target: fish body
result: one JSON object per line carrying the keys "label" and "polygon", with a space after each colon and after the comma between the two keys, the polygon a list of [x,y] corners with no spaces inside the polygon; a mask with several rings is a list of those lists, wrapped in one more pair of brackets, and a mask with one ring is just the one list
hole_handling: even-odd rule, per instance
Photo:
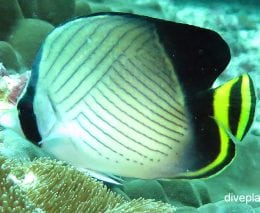
{"label": "fish body", "polygon": [[58,158],[81,168],[85,168],[102,173],[128,177],[145,178],[170,178],[179,177],[190,178],[207,176],[218,171],[231,161],[235,153],[235,145],[231,140],[229,134],[242,141],[254,118],[255,96],[252,79],[246,74],[232,80],[217,88],[212,89],[211,85],[220,73],[224,70],[230,59],[229,48],[223,39],[215,32],[197,27],[136,15],[116,13],[101,13],[72,20],[58,27],[48,35],[37,55],[33,66],[31,78],[24,94],[20,99],[17,105],[21,127],[27,139]]}

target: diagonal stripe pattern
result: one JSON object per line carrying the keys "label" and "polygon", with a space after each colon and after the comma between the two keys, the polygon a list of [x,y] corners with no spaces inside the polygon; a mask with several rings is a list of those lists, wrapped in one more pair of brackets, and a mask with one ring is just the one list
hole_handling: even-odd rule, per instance
{"label": "diagonal stripe pattern", "polygon": [[[86,155],[86,165],[91,168],[104,171],[110,166],[115,175],[124,169],[124,176],[129,176],[131,169],[150,175],[165,166],[173,168],[178,165],[178,161],[190,138],[189,122],[187,110],[184,103],[184,96],[180,85],[174,72],[174,68],[160,41],[154,26],[144,20],[114,16],[107,17],[105,16],[89,17],[87,22],[83,17],[59,27],[49,35],[43,47],[38,71],[39,78],[37,88],[38,92],[35,97],[35,111],[36,115],[40,114],[49,107],[54,118],[51,125],[44,127],[39,127],[41,133],[50,135],[62,126],[73,125],[75,129],[70,132],[70,136],[74,139],[78,149]],[[48,98],[49,106],[44,106],[41,102],[43,92]],[[41,116],[37,116],[38,124],[43,123]],[[99,161],[96,165],[87,162],[88,160]],[[168,169],[169,173],[173,170]]]}

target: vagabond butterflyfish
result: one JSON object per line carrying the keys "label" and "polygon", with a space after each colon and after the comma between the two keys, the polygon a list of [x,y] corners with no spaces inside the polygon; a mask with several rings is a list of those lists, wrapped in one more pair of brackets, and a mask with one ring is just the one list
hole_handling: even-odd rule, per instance
{"label": "vagabond butterflyfish", "polygon": [[18,101],[17,108],[20,125],[24,135],[27,139],[52,155],[77,167],[91,170],[101,174],[148,179],[193,178],[207,177],[219,171],[231,162],[235,155],[234,137],[240,143],[248,131],[254,119],[256,99],[253,82],[249,74],[244,74],[215,88],[211,86],[230,61],[230,51],[226,42],[214,31],[194,26],[137,15],[120,13],[100,13],[74,19],[59,26],[48,35],[38,52],[32,68],[32,73],[28,84]]}

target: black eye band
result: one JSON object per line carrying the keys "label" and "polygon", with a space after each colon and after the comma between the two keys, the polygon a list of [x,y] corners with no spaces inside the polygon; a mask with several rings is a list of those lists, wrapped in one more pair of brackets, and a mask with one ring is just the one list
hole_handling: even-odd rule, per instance
{"label": "black eye band", "polygon": [[41,140],[42,139],[40,134],[38,128],[35,115],[34,113],[32,101],[28,101],[30,100],[30,97],[26,96],[24,96],[19,102],[17,106],[19,114],[19,118],[21,126],[22,129],[26,138],[36,145],[39,146],[39,143]]}

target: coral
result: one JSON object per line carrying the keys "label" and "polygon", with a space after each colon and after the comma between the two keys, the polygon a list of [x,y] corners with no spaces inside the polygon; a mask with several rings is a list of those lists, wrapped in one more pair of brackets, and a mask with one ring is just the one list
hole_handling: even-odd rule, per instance
{"label": "coral", "polygon": [[[171,180],[167,181],[159,180],[161,181],[151,180],[129,180],[124,183],[121,190],[115,186],[114,190],[120,193],[125,193],[130,199],[134,199],[140,197],[147,199],[151,199],[152,198],[156,200],[160,200],[164,202],[170,203],[172,205],[177,207],[188,206],[198,207],[211,202],[211,199],[208,190],[206,186],[203,182],[197,183],[195,186],[191,181],[185,180]],[[189,194],[189,196],[186,195]]]}
{"label": "coral", "polygon": [[31,212],[35,210],[36,208],[35,204],[34,204],[26,197],[24,192],[17,185],[13,184],[11,180],[8,178],[8,174],[11,172],[11,168],[5,164],[6,162],[6,158],[0,155],[0,166],[1,164],[0,171],[0,212]]}
{"label": "coral", "polygon": [[15,53],[15,51],[12,46],[8,43],[4,41],[0,41],[0,57],[2,61],[1,61],[5,66],[7,69],[12,70],[19,70],[19,63]]}
{"label": "coral", "polygon": [[13,48],[23,56],[23,60],[24,66],[30,69],[35,56],[38,49],[39,49],[40,45],[49,32],[53,29],[52,25],[44,21],[35,19],[22,19],[17,22],[14,29],[8,39],[9,43],[13,46]]}
{"label": "coral", "polygon": [[30,1],[26,0],[19,0],[19,3],[23,11],[26,18],[32,18],[44,20],[54,25],[57,25],[72,17],[74,14],[75,4],[74,0],[54,0],[56,1],[50,0],[34,0]]}
{"label": "coral", "polygon": [[1,171],[0,169],[0,212],[10,212],[10,210],[18,212],[33,212],[37,211],[50,212],[105,212],[109,213],[122,212],[163,212],[172,212],[175,210],[170,205],[150,200],[139,199],[130,201],[125,201],[123,197],[112,192],[103,184],[93,179],[72,167],[65,164],[59,161],[52,160],[48,158],[40,158],[31,162],[27,161],[22,162],[17,160],[9,160],[0,154]]}
{"label": "coral", "polygon": [[1,28],[0,35],[0,40],[1,40],[5,39],[8,34],[9,34],[12,27],[16,22],[18,20],[22,18],[23,18],[22,12],[17,1],[18,0],[0,0],[0,9],[1,13],[0,24],[0,30]]}
{"label": "coral", "polygon": [[230,203],[223,201],[221,201],[219,202],[207,204],[202,206],[197,209],[193,207],[182,207],[178,209],[178,212],[189,213],[199,213],[218,212],[228,212],[241,213],[239,212],[252,213],[257,212],[260,210],[250,206],[249,204],[241,203]]}
{"label": "coral", "polygon": [[77,2],[76,0],[75,9],[75,16],[82,16],[87,15],[91,13],[91,9],[89,5],[86,1],[82,0],[78,0]]}
{"label": "coral", "polygon": [[[0,22],[0,61],[10,70],[20,72],[23,67],[30,68],[39,45],[53,25],[59,25],[65,20],[76,16],[87,15],[99,11],[113,11],[130,12],[173,20],[209,28],[216,30],[228,41],[234,56],[226,72],[219,78],[219,82],[225,81],[243,72],[259,70],[260,64],[256,56],[259,56],[260,28],[257,1],[253,0],[239,0],[245,5],[235,4],[219,4],[222,1],[214,2],[202,1],[206,4],[194,7],[195,1],[174,1],[169,0],[163,1],[155,1],[151,0],[139,1],[126,0],[123,2],[115,0],[68,0],[64,1],[36,0],[0,0],[0,9],[1,13]],[[224,195],[229,192],[246,194],[253,192],[260,194],[259,170],[259,155],[260,145],[259,141],[260,131],[260,118],[258,114],[252,133],[248,138],[244,146],[239,149],[238,156],[230,167],[220,175],[201,181],[183,181],[179,180],[166,182],[136,180],[126,181],[123,187],[113,189],[132,199],[140,197],[151,198],[168,202],[178,207],[187,205],[194,206],[179,208],[184,212],[206,212],[218,210],[224,211],[226,207],[229,211],[251,209],[245,204],[240,204],[228,206],[216,201],[223,200]],[[18,183],[12,182],[8,175],[15,166],[10,163],[14,161],[7,160],[1,156],[0,161],[1,166],[0,177],[1,181],[0,190],[0,211],[7,212],[11,209],[18,212],[37,210],[36,199],[32,201]],[[32,159],[37,156],[44,156],[34,151],[27,145],[21,145],[19,138],[13,138],[7,148],[6,153],[10,158],[25,157]],[[132,211],[139,211],[146,206],[153,206],[149,200],[134,200],[132,204],[125,201],[109,212]],[[260,75],[255,72],[254,78],[256,83],[259,98],[260,90]],[[43,159],[36,162],[27,163],[28,168],[37,163],[45,168]],[[43,24],[51,26],[38,37]],[[63,185],[63,191],[72,187]],[[67,167],[58,163],[61,168]],[[47,182],[47,186],[50,180],[47,175]],[[47,191],[42,194],[47,197]],[[24,179],[17,174],[17,178]],[[139,205],[132,205],[135,201]],[[214,204],[205,204],[212,201]],[[252,3],[251,7],[245,6]],[[49,196],[54,196],[50,191]],[[0,99],[2,94],[0,89]],[[49,169],[43,171],[53,171]],[[22,170],[22,175],[26,172]],[[73,182],[71,184],[76,187]]]}

